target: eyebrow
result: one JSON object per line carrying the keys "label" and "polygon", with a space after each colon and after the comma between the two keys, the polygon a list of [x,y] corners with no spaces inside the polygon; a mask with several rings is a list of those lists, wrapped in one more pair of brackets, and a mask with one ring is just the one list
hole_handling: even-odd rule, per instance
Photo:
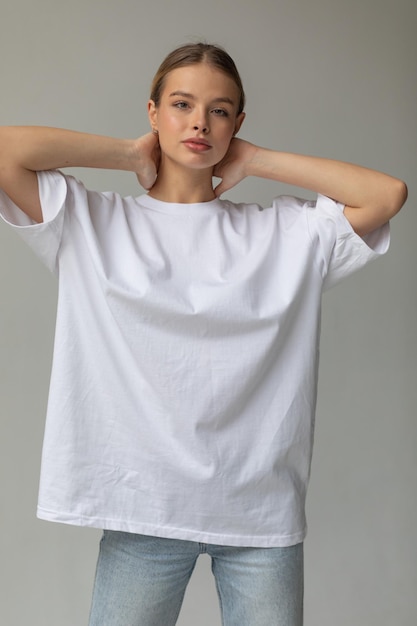
{"label": "eyebrow", "polygon": [[[194,100],[197,98],[192,94],[178,90],[173,92],[168,96],[171,97],[180,96],[182,97]],[[235,103],[231,98],[227,97],[220,97],[213,99],[212,103],[225,103],[229,104],[233,106],[235,105]]]}

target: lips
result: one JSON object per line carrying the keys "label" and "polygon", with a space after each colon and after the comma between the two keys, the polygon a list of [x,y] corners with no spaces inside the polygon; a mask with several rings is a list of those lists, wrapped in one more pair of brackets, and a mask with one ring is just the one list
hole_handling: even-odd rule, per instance
{"label": "lips", "polygon": [[201,151],[205,151],[211,149],[211,144],[206,140],[201,138],[195,137],[191,137],[186,139],[185,139],[182,143],[192,150]]}

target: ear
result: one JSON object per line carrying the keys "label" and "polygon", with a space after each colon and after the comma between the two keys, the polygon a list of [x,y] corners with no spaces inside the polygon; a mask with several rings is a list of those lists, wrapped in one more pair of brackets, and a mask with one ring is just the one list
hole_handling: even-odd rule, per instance
{"label": "ear", "polygon": [[236,118],[234,134],[235,135],[238,133],[242,125],[246,115],[244,112],[241,112]]}
{"label": "ear", "polygon": [[149,99],[147,107],[148,111],[148,116],[152,131],[153,130],[157,130],[157,108],[154,101]]}

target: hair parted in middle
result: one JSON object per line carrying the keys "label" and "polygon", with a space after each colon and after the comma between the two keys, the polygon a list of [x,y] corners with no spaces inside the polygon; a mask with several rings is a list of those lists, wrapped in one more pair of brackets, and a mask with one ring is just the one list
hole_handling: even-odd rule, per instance
{"label": "hair parted in middle", "polygon": [[196,43],[185,44],[173,50],[163,61],[159,67],[152,82],[150,98],[158,108],[166,76],[172,71],[178,68],[202,63],[206,63],[228,75],[235,83],[239,91],[239,100],[237,114],[240,114],[244,110],[245,102],[245,94],[240,76],[234,61],[224,49],[217,45],[209,44],[200,42]]}

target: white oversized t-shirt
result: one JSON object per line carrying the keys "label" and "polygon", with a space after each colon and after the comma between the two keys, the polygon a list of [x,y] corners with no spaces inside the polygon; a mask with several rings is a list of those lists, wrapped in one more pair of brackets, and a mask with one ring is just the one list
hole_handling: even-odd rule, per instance
{"label": "white oversized t-shirt", "polygon": [[59,279],[57,325],[43,454],[38,510],[39,518],[73,524],[219,544],[245,546],[286,546],[302,541],[306,533],[305,500],[311,458],[316,397],[321,295],[324,290],[386,251],[389,240],[388,224],[370,235],[365,242],[353,232],[339,204],[319,195],[318,203],[282,196],[268,209],[221,200],[195,204],[170,204],[143,195],[137,198],[87,191],[81,183],[56,171],[38,174],[44,223],[34,224],[2,193],[0,200],[3,218],[12,224]]}

